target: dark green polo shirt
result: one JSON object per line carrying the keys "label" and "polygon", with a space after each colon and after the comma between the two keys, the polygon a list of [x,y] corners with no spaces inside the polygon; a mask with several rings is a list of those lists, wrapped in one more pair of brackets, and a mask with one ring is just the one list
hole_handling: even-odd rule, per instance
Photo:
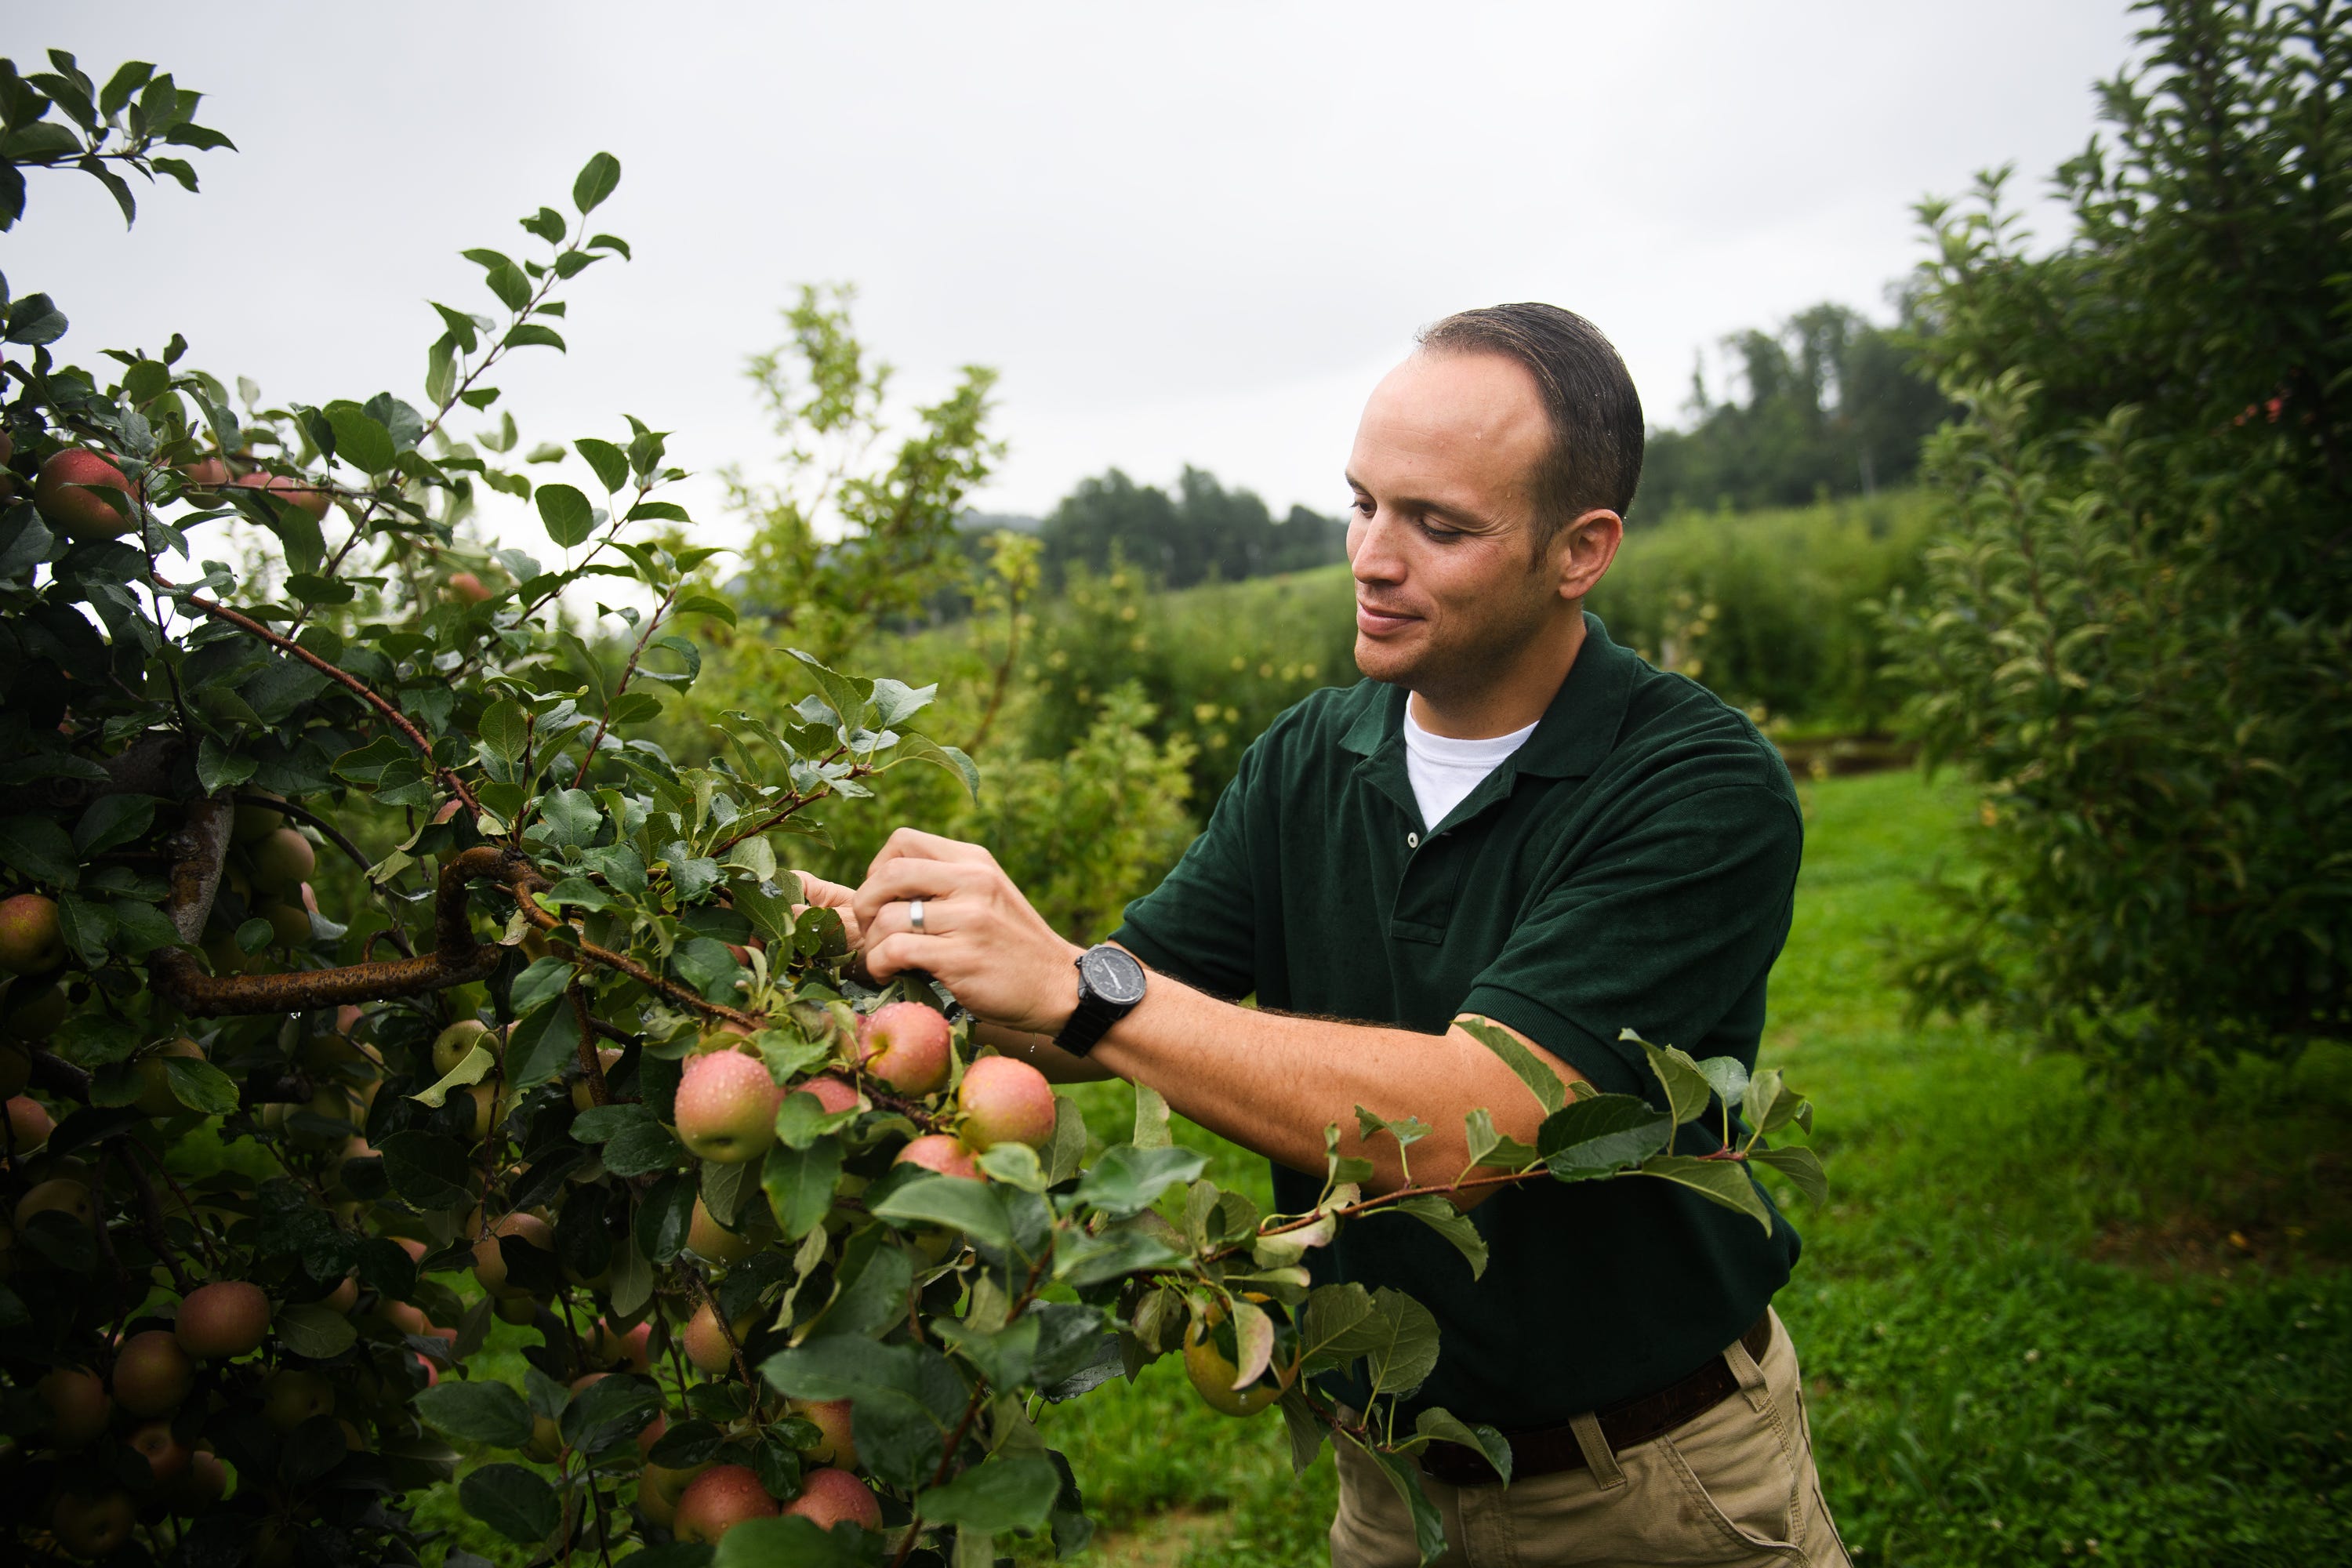
{"label": "dark green polo shirt", "polygon": [[[1618,1032],[1753,1065],[1765,1015],[1767,974],[1789,931],[1802,837],[1800,806],[1785,765],[1747,718],[1685,678],[1659,671],[1612,641],[1589,614],[1586,643],[1534,734],[1438,825],[1424,826],[1409,783],[1401,724],[1407,691],[1372,682],[1318,691],[1282,715],[1250,749],[1202,834],[1159,888],[1129,906],[1117,939],[1149,964],[1215,994],[1281,1009],[1442,1033],[1459,1014],[1479,1014],[1518,1030],[1607,1090],[1664,1098],[1640,1055]],[[1402,1288],[1433,1310],[1442,1328],[1442,1358],[1417,1401],[1507,1428],[1546,1425],[1676,1381],[1738,1338],[1787,1279],[1800,1243],[1783,1220],[1772,1232],[1660,1180],[1621,1180],[1508,1188],[1471,1213],[1491,1252],[1483,1279],[1435,1233],[1402,1215],[1365,1219],[1309,1258],[1318,1280]],[[1276,1167],[1275,1195],[1286,1212],[1312,1206],[1320,1181]],[[1703,1153],[1717,1141],[1686,1128],[1677,1150]]]}

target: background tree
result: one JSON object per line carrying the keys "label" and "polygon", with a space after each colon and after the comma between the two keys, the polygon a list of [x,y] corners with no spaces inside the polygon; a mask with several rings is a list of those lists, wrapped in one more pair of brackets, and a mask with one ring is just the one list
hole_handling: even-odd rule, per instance
{"label": "background tree", "polygon": [[1921,594],[1898,600],[1890,625],[1897,673],[1917,691],[1910,721],[1932,754],[1983,782],[1987,876],[1951,896],[1966,920],[1947,940],[1914,952],[1908,975],[1923,1005],[1992,1007],[1995,1017],[2126,1067],[2226,1063],[2238,1050],[2289,1054],[2308,1039],[2352,1037],[2352,456],[2345,385],[2352,372],[2352,137],[2344,114],[2352,33],[2342,5],[2150,4],[2145,66],[2103,88],[2107,135],[2058,171],[2076,230],[2057,250],[2034,256],[1991,176],[1967,205],[1923,209],[1938,251],[1927,271],[1925,355],[1968,416],[1936,444],[1930,468],[1950,514]]}
{"label": "background tree", "polygon": [[1173,495],[1156,487],[1137,484],[1118,468],[1083,481],[1040,524],[1045,563],[1057,586],[1076,565],[1101,574],[1123,564],[1139,569],[1167,588],[1181,588],[1212,579],[1227,581],[1300,570],[1342,558],[1345,524],[1297,506],[1277,520],[1255,492],[1225,489],[1213,475],[1187,465]]}
{"label": "background tree", "polygon": [[1743,510],[1801,504],[1824,498],[1869,494],[1910,481],[1917,469],[1921,441],[1946,417],[1950,406],[1929,378],[1911,367],[1909,355],[1921,324],[1915,298],[1907,292],[1899,298],[1897,325],[1884,329],[1841,304],[1822,303],[1795,315],[1777,331],[1751,330],[1725,340],[1724,349],[1737,359],[1741,396],[1717,402],[1709,395],[1702,372],[1695,371],[1690,405],[1696,421],[1691,429],[1653,432],[1634,513],[1645,524],[1683,510]]}

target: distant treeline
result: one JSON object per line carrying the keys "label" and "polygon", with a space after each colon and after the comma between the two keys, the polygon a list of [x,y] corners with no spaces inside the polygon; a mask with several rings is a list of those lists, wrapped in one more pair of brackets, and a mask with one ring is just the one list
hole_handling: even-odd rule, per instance
{"label": "distant treeline", "polygon": [[1828,302],[1801,312],[1774,331],[1752,330],[1726,340],[1724,346],[1738,363],[1739,395],[1716,402],[1699,372],[1694,372],[1689,430],[1653,430],[1632,521],[1644,524],[1692,510],[1747,510],[1861,495],[1908,483],[1917,468],[1922,442],[1952,411],[1934,383],[1916,370],[1905,341],[1926,327],[1906,299],[1894,328],[1879,327],[1848,308]]}
{"label": "distant treeline", "polygon": [[1097,574],[1110,570],[1115,561],[1140,569],[1166,588],[1183,588],[1212,580],[1229,582],[1295,571],[1335,562],[1344,555],[1345,522],[1297,506],[1278,519],[1255,493],[1224,487],[1211,474],[1187,466],[1171,493],[1156,486],[1138,483],[1118,468],[1083,480],[1044,519],[968,512],[960,524],[969,537],[1007,527],[1038,535],[1047,586],[1059,589],[1075,565]]}

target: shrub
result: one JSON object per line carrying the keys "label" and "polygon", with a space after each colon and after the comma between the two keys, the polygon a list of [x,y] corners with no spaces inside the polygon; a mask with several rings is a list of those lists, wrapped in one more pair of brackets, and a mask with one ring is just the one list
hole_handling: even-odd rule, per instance
{"label": "shrub", "polygon": [[2110,135],[2059,171],[2076,231],[2054,252],[2032,255],[1991,177],[1969,205],[1925,208],[1938,250],[1928,268],[1929,359],[1969,415],[1931,454],[1947,529],[1922,587],[1890,616],[1895,673],[1916,691],[1907,721],[1931,752],[1984,785],[1984,878],[1951,894],[1961,921],[1941,940],[1911,950],[1906,975],[1923,1006],[1990,1006],[1995,1017],[2121,1068],[2223,1063],[2240,1049],[2290,1055],[2306,1039],[2352,1036],[2352,558],[2343,521],[2352,502],[2352,435],[2343,387],[2352,372],[2352,315],[2343,259],[2352,243],[2352,135],[2338,114],[2352,61],[2352,21],[2328,6],[2189,4],[2154,5],[2143,69],[2104,89]]}
{"label": "shrub", "polygon": [[1640,650],[1660,667],[1686,673],[1734,704],[1792,724],[1874,731],[1892,720],[1901,702],[1901,687],[1884,671],[1874,605],[1919,578],[1928,520],[1926,500],[1915,492],[1895,493],[1785,511],[1682,515],[1664,524],[1629,531],[1615,563],[1588,601],[1617,640]]}

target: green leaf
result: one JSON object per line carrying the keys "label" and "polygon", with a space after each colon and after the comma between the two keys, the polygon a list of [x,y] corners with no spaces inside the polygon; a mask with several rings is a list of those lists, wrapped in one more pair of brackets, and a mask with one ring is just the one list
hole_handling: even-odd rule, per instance
{"label": "green leaf", "polygon": [[1799,1145],[1778,1148],[1757,1148],[1748,1155],[1750,1162],[1769,1167],[1790,1181],[1809,1203],[1825,1202],[1828,1194],[1828,1180],[1820,1160],[1811,1148]]}
{"label": "green leaf", "polygon": [[1075,1194],[1078,1203],[1097,1207],[1115,1218],[1129,1216],[1150,1206],[1171,1186],[1196,1179],[1206,1166],[1206,1156],[1195,1151],[1179,1148],[1139,1149],[1129,1143],[1110,1147],[1081,1180]]}
{"label": "green leaf", "polygon": [[100,796],[85,810],[73,832],[73,848],[79,857],[92,857],[132,841],[145,835],[152,824],[158,801],[152,795],[124,794]]}
{"label": "green leaf", "polygon": [[569,788],[553,792],[541,799],[540,822],[526,835],[557,847],[587,847],[601,831],[605,820],[593,795],[584,790]]}
{"label": "green leaf", "polygon": [[1619,1038],[1639,1044],[1666,1093],[1670,1110],[1675,1125],[1690,1122],[1705,1113],[1715,1090],[1696,1062],[1679,1047],[1654,1046],[1630,1029],[1622,1030]]}
{"label": "green leaf", "polygon": [[1497,1056],[1530,1090],[1548,1115],[1559,1111],[1568,1100],[1568,1089],[1559,1075],[1513,1034],[1480,1017],[1466,1016],[1457,1018],[1454,1024]]}
{"label": "green leaf", "polygon": [[730,626],[737,624],[738,613],[732,603],[721,597],[703,594],[685,595],[674,607],[674,613],[679,615],[698,614],[720,620]]}
{"label": "green leaf", "polygon": [[478,735],[484,748],[491,755],[509,763],[519,763],[529,742],[529,717],[520,703],[512,699],[500,699],[485,710],[478,728]]}
{"label": "green leaf", "polygon": [[697,1194],[695,1179],[686,1174],[671,1174],[657,1181],[647,1190],[636,1216],[635,1233],[638,1251],[653,1264],[665,1267],[684,1248],[690,1225],[693,1204]]}
{"label": "green leaf", "polygon": [[234,1080],[220,1068],[201,1058],[169,1057],[163,1058],[168,1086],[174,1098],[189,1109],[210,1116],[226,1115],[237,1109],[241,1097]]}
{"label": "green leaf", "polygon": [[619,161],[608,153],[599,152],[591,158],[577,175],[572,191],[572,200],[576,210],[584,216],[604,203],[617,186],[621,176]]}
{"label": "green leaf", "polygon": [[459,1484],[459,1501],[469,1514],[509,1539],[527,1545],[539,1543],[552,1534],[561,1520],[561,1508],[555,1492],[541,1476],[517,1464],[499,1463],[484,1466],[467,1474]]}
{"label": "green leaf", "polygon": [[1180,1255],[1158,1237],[1136,1229],[1112,1229],[1097,1236],[1082,1236],[1063,1241],[1055,1251],[1055,1277],[1076,1289],[1179,1261]]}
{"label": "green leaf", "polygon": [[856,1235],[845,1247],[838,1291],[808,1331],[811,1337],[838,1335],[872,1335],[907,1320],[914,1268],[907,1251],[881,1227],[870,1227]]}
{"label": "green leaf", "polygon": [[932,1175],[899,1185],[871,1210],[878,1218],[909,1223],[943,1225],[964,1232],[976,1241],[1002,1249],[1012,1243],[1012,1223],[1002,1202],[988,1184],[946,1175]]}
{"label": "green leaf", "polygon": [[474,1198],[469,1184],[471,1172],[464,1152],[453,1140],[416,1129],[390,1135],[380,1147],[385,1177],[394,1194],[415,1208],[432,1212],[469,1206]]}
{"label": "green leaf", "polygon": [[341,1354],[357,1342],[356,1329],[344,1314],[322,1304],[310,1303],[287,1307],[276,1313],[271,1326],[283,1346],[296,1354],[314,1360],[326,1360]]}
{"label": "green leaf", "polygon": [[210,735],[205,735],[198,744],[197,774],[200,786],[208,794],[246,783],[257,770],[257,763],[254,759],[235,754]]}
{"label": "green leaf", "polygon": [[824,1138],[803,1151],[779,1145],[770,1149],[762,1169],[761,1184],[783,1241],[798,1241],[822,1220],[832,1205],[842,1166],[843,1146],[837,1138]]}
{"label": "green leaf", "polygon": [[388,429],[354,402],[330,402],[322,411],[335,435],[336,457],[370,475],[386,472],[394,466],[397,451]]}
{"label": "green leaf", "polygon": [[585,494],[574,487],[559,482],[539,486],[534,500],[549,537],[562,548],[572,549],[586,542],[593,534],[596,525],[593,509]]}
{"label": "green leaf", "polygon": [[1284,1420],[1295,1477],[1302,1477],[1318,1455],[1330,1432],[1307,1398],[1302,1387],[1295,1385],[1283,1393],[1278,1403]]}
{"label": "green leaf", "polygon": [[519,268],[509,264],[493,268],[486,271],[484,283],[509,310],[520,311],[527,306],[532,294],[529,277]]}
{"label": "green leaf", "polygon": [[922,1491],[915,1498],[915,1510],[924,1520],[977,1531],[1034,1531],[1044,1524],[1061,1489],[1061,1479],[1052,1462],[1042,1455],[1027,1454],[1007,1458],[992,1459],[967,1469],[945,1485]]}
{"label": "green leaf", "polygon": [[621,449],[610,442],[595,438],[581,438],[574,441],[574,447],[595,473],[600,483],[608,493],[620,491],[625,485],[630,475],[627,457]]}
{"label": "green leaf", "polygon": [[930,763],[955,775],[964,786],[970,798],[976,803],[980,796],[980,773],[973,760],[958,748],[940,744],[919,733],[909,733],[900,737],[889,765],[909,761]]}
{"label": "green leaf", "polygon": [[1130,1142],[1138,1149],[1151,1150],[1169,1147],[1171,1142],[1170,1131],[1170,1109],[1163,1096],[1147,1084],[1137,1082],[1132,1087],[1134,1106]]}
{"label": "green leaf", "polygon": [[1756,1219],[1769,1236],[1772,1228],[1772,1215],[1742,1162],[1675,1155],[1659,1155],[1645,1162],[1639,1173],[1656,1176],[1695,1191],[1717,1204]]}
{"label": "green leaf", "polygon": [[1563,1181],[1605,1176],[1646,1159],[1664,1147],[1673,1124],[1669,1116],[1636,1096],[1609,1094],[1582,1099],[1547,1118],[1538,1133],[1538,1151],[1554,1175]]}
{"label": "green leaf", "polygon": [[1697,1069],[1715,1095],[1727,1108],[1738,1106],[1750,1080],[1746,1067],[1736,1058],[1724,1056],[1706,1058],[1696,1063]]}
{"label": "green leaf", "polygon": [[504,347],[549,346],[562,352],[566,350],[564,340],[551,329],[539,323],[526,322],[516,325],[508,331],[503,341]]}
{"label": "green leaf", "polygon": [[1465,1124],[1469,1166],[1487,1166],[1508,1171],[1522,1170],[1539,1157],[1537,1150],[1496,1131],[1489,1111],[1481,1107],[1466,1114]]}
{"label": "green leaf", "polygon": [[19,816],[0,819],[0,859],[35,882],[68,888],[75,886],[79,879],[79,866],[74,846],[63,827],[47,816]]}
{"label": "green leaf", "polygon": [[1416,1549],[1423,1568],[1439,1561],[1446,1551],[1443,1517],[1421,1488],[1419,1468],[1403,1454],[1377,1449],[1366,1449],[1373,1460],[1379,1465],[1407,1507],[1414,1527]]}
{"label": "green leaf", "polygon": [[1412,1215],[1439,1234],[1458,1249],[1468,1261],[1474,1280],[1483,1276],[1489,1252],[1486,1242],[1467,1215],[1456,1209],[1447,1198],[1435,1194],[1426,1194],[1406,1199],[1394,1205],[1396,1212]]}
{"label": "green leaf", "polygon": [[667,1128],[648,1118],[623,1128],[604,1143],[603,1159],[608,1170],[616,1176],[630,1178],[676,1169],[686,1153],[681,1144]]}
{"label": "green leaf", "polygon": [[[1051,1184],[1035,1150],[1024,1143],[1007,1142],[995,1144],[977,1156],[977,1163],[992,1180],[1026,1192],[1044,1193]],[[1057,1108],[1057,1131],[1060,1115]]]}
{"label": "green leaf", "polygon": [[1418,1436],[1456,1443],[1484,1454],[1507,1488],[1512,1471],[1512,1455],[1510,1445],[1498,1430],[1488,1425],[1469,1426],[1442,1408],[1433,1406],[1423,1410],[1417,1417],[1414,1430]]}
{"label": "green leaf", "polygon": [[448,1378],[421,1392],[413,1400],[417,1414],[440,1431],[464,1442],[517,1449],[530,1440],[533,1431],[532,1411],[510,1385],[486,1377],[462,1381]]}
{"label": "green leaf", "polygon": [[[803,1516],[746,1519],[728,1528],[709,1561],[709,1568],[874,1568],[877,1560],[869,1547],[875,1537],[854,1525],[839,1525],[828,1529]],[[620,1561],[637,1568],[700,1568],[700,1563],[668,1554],[710,1550],[674,1542],[668,1546],[642,1551]]]}
{"label": "green leaf", "polygon": [[1440,1346],[1437,1322],[1429,1310],[1403,1292],[1384,1287],[1373,1293],[1370,1315],[1359,1331],[1370,1341],[1363,1353],[1376,1394],[1405,1396],[1419,1387],[1435,1365]]}
{"label": "green leaf", "polygon": [[444,1077],[427,1088],[410,1096],[412,1100],[435,1109],[441,1107],[450,1090],[478,1084],[497,1066],[497,1059],[490,1050],[477,1043]]}

